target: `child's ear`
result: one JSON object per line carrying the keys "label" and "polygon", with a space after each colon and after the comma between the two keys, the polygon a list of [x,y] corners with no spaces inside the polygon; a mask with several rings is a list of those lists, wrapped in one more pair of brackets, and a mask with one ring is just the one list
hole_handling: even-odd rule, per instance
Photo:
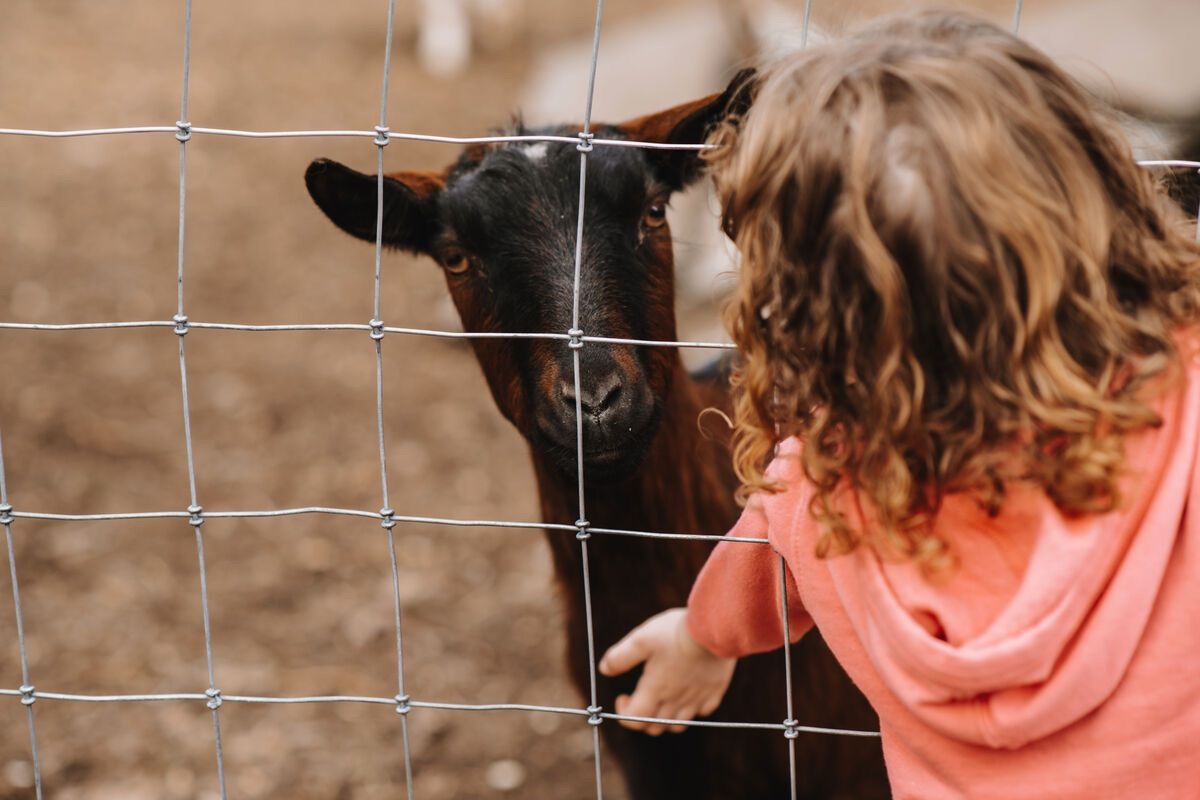
{"label": "child's ear", "polygon": [[[740,117],[750,108],[754,87],[755,69],[744,69],[735,76],[723,92],[652,114],[631,120],[616,126],[632,140],[672,144],[702,144],[718,123],[731,116]],[[703,163],[697,150],[676,151],[645,149],[645,154],[651,162],[657,177],[672,191],[682,189],[699,177],[703,170]]]}
{"label": "child's ear", "polygon": [[[419,253],[427,253],[438,228],[437,197],[445,183],[444,176],[438,173],[405,172],[385,175],[383,189],[383,218],[382,241],[385,245]],[[378,188],[376,176],[358,172],[338,162],[319,158],[311,163],[305,173],[306,186],[312,199],[333,223],[346,232],[365,241],[374,242],[376,238]]]}

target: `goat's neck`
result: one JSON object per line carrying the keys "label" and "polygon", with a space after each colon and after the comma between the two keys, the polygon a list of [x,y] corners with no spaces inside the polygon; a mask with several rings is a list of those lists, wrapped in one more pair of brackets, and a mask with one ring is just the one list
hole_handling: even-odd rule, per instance
{"label": "goat's neck", "polygon": [[[663,411],[663,421],[641,464],[628,479],[615,483],[585,484],[586,514],[592,527],[661,532],[721,534],[732,524],[737,510],[732,498],[733,485],[727,448],[702,433],[697,422],[702,411],[711,405],[725,406],[720,393],[697,384],[678,363]],[[606,605],[603,615],[597,615],[597,646],[604,646],[653,612],[685,602],[694,577],[713,546],[709,542],[661,541],[598,533],[590,539],[589,555],[593,602]],[[573,524],[578,516],[578,499],[576,479],[564,475],[536,452],[532,454],[539,487],[544,522]],[[547,533],[559,582],[565,592],[568,614],[572,616],[583,606],[581,546],[571,532],[551,530]]]}

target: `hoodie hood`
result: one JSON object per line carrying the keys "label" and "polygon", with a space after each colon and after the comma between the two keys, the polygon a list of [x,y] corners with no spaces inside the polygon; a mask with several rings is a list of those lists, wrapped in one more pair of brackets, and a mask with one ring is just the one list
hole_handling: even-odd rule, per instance
{"label": "hoodie hood", "polygon": [[[1012,486],[999,516],[990,518],[968,497],[947,497],[935,529],[949,542],[960,563],[952,578],[938,584],[925,580],[911,564],[885,562],[867,547],[827,562],[836,590],[858,636],[883,681],[905,707],[932,729],[966,743],[1013,749],[1048,736],[1080,720],[1103,703],[1122,681],[1157,601],[1170,558],[1184,525],[1199,525],[1198,514],[1186,515],[1190,494],[1194,508],[1200,499],[1195,470],[1200,439],[1200,372],[1191,358],[1184,380],[1156,403],[1163,425],[1128,436],[1121,508],[1100,515],[1064,516],[1039,488]],[[855,525],[864,524],[862,508],[843,508]]]}

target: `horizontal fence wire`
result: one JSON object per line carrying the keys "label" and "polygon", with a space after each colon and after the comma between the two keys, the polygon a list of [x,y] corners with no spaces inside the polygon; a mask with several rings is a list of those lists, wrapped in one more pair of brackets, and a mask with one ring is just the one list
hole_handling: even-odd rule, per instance
{"label": "horizontal fence wire", "polygon": [[253,332],[358,331],[392,333],[406,335],[453,339],[537,339],[617,345],[709,349],[737,349],[734,343],[672,340],[652,340],[582,335],[576,336],[566,333],[544,332],[471,332],[389,326],[374,326],[368,323],[311,323],[271,325],[168,320],[144,320],[141,321],[62,323],[0,322],[0,330],[76,331],[110,329],[128,329],[179,328]]}
{"label": "horizontal fence wire", "polygon": [[[657,717],[647,717],[604,712],[599,715],[605,720],[626,721],[697,727],[782,731],[790,729],[804,733],[879,738],[878,732],[824,727],[741,721],[686,720]],[[18,698],[32,696],[39,700],[88,703],[163,702],[193,702],[208,703],[212,698],[208,693],[190,692],[131,694],[94,694],[68,693],[38,690],[26,694],[18,689],[0,688],[0,695]],[[587,718],[591,713],[585,708],[519,703],[486,703],[474,704],[407,699],[403,704],[412,709],[469,712],[519,712],[567,715]],[[275,696],[221,694],[222,702],[247,704],[288,705],[343,703],[377,705],[396,707],[401,704],[401,698],[357,695]]]}
{"label": "horizontal fence wire", "polygon": [[[558,531],[577,534],[580,526],[567,524],[504,520],[469,519],[393,514],[385,515],[375,511],[329,507],[313,506],[268,510],[232,511],[203,511],[204,519],[241,519],[286,517],[311,514],[361,517],[398,523],[481,528],[505,528],[544,531]],[[71,514],[13,510],[10,517],[35,520],[68,522],[123,521],[155,519],[190,519],[193,515],[188,511],[126,512]],[[747,544],[768,544],[768,539],[752,537],[728,537],[724,535],[660,532],[588,526],[589,531],[594,534],[673,540],[732,542]]]}
{"label": "horizontal fence wire", "polygon": [[[190,134],[256,139],[307,138],[338,138],[353,137],[373,139],[383,136],[390,140],[418,141],[459,145],[484,144],[555,143],[579,145],[579,136],[544,134],[532,134],[465,137],[387,131],[382,133],[372,130],[300,130],[258,131],[188,126]],[[178,125],[160,125],[67,130],[0,128],[0,136],[19,136],[39,138],[72,138],[157,133],[174,135],[179,133]],[[657,150],[698,151],[713,149],[715,145],[700,143],[672,143],[606,138],[590,138],[590,143],[595,147],[612,147]],[[1145,159],[1137,161],[1141,166],[1152,167],[1189,168],[1200,170],[1200,161],[1176,159]]]}
{"label": "horizontal fence wire", "polygon": [[[546,143],[579,144],[579,137],[553,134],[531,134],[464,137],[371,130],[307,130],[255,131],[188,126],[190,134],[257,139],[305,138],[344,138],[349,137],[427,142],[460,145],[483,144]],[[154,133],[175,135],[180,131],[177,125],[165,126],[141,126],[70,130],[49,130],[0,128],[0,135],[22,136],[44,138],[70,138]],[[659,150],[696,151],[711,149],[711,144],[669,143],[608,138],[595,138],[590,141],[594,146]]]}
{"label": "horizontal fence wire", "polygon": [[[587,556],[591,536],[624,536],[650,539],[725,542],[770,546],[767,538],[633,530],[591,526],[585,512],[579,348],[584,344],[728,350],[736,348],[731,342],[677,341],[591,336],[579,329],[579,299],[588,154],[596,147],[699,151],[711,148],[708,144],[679,144],[597,137],[591,133],[591,118],[604,0],[597,1],[583,130],[577,135],[543,134],[453,136],[391,131],[387,127],[388,80],[393,36],[394,0],[388,0],[379,124],[374,130],[292,130],[260,131],[198,126],[188,121],[188,88],[191,28],[191,0],[185,0],[181,118],[174,124],[66,130],[0,128],[0,136],[64,139],[99,136],[172,135],[180,142],[178,304],[176,316],[169,320],[34,323],[0,321],[0,331],[77,331],[167,328],[178,337],[190,504],[185,510],[70,514],[15,509],[8,500],[2,448],[0,452],[0,520],[5,532],[21,662],[23,686],[0,689],[0,695],[19,699],[27,711],[37,799],[42,798],[42,781],[33,708],[35,701],[98,703],[153,702],[203,702],[212,712],[221,798],[227,797],[218,710],[224,702],[255,704],[359,703],[392,707],[401,717],[407,796],[413,798],[413,759],[409,742],[409,714],[414,710],[551,713],[585,718],[592,727],[597,799],[603,799],[599,723],[609,720],[704,728],[752,729],[782,733],[788,738],[793,798],[796,791],[795,745],[798,733],[878,738],[879,732],[799,725],[793,718],[790,653],[785,645],[787,714],[785,722],[686,720],[620,715],[598,707]],[[472,332],[389,326],[382,323],[380,303],[383,148],[394,140],[456,145],[550,143],[575,146],[581,154],[572,327],[568,332]],[[378,191],[373,317],[369,323],[246,324],[187,320],[183,303],[187,143],[195,137],[228,137],[252,139],[367,138],[376,144]],[[384,333],[448,339],[537,339],[563,342],[573,350],[576,394],[579,519],[575,524],[402,515],[389,508],[382,383],[382,340]],[[318,506],[257,510],[204,510],[197,501],[188,406],[184,335],[197,329],[248,332],[367,332],[374,341],[376,357],[376,409],[383,507],[380,511]],[[391,565],[397,651],[398,694],[393,698],[360,695],[270,696],[224,694],[216,684],[201,524],[206,520],[287,518],[301,515],[345,516],[375,520],[385,528]],[[398,564],[393,529],[396,524],[551,531],[577,536],[582,550],[591,688],[588,708],[512,703],[455,703],[410,698],[405,690]],[[30,677],[13,546],[12,522],[19,519],[65,523],[162,519],[188,519],[196,535],[209,688],[203,692],[136,694],[82,694],[36,690]],[[1138,161],[1145,168],[1200,170],[1200,161],[1170,159]],[[785,644],[789,633],[786,564],[780,559],[781,617]],[[802,47],[807,44],[813,0],[805,0]],[[1023,2],[1015,0],[1012,27],[1019,31]]]}

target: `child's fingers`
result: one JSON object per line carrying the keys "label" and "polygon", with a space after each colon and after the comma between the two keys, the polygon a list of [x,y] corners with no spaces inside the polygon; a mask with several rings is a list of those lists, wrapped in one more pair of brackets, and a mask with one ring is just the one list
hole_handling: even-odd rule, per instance
{"label": "child's fingers", "polygon": [[[648,714],[636,713],[630,709],[635,707],[633,705],[633,700],[630,695],[619,695],[616,699],[614,705],[617,714],[624,716],[651,716]],[[650,723],[633,720],[627,720],[623,719],[618,721],[621,726],[631,730],[643,732],[649,732]]]}
{"label": "child's fingers", "polygon": [[[657,718],[661,707],[661,700],[648,691],[642,681],[631,696],[627,697],[623,700],[619,697],[616,705],[619,714],[627,716]],[[641,722],[633,720],[620,720],[623,726],[632,730],[638,730],[651,735],[657,735],[662,732],[663,726],[657,723]]]}
{"label": "child's fingers", "polygon": [[700,704],[698,710],[698,716],[705,717],[709,716],[714,713],[721,703],[722,696],[716,695],[703,700]]}
{"label": "child's fingers", "polygon": [[[644,732],[648,735],[657,737],[666,731],[669,726],[659,723],[647,723]],[[651,713],[640,714],[640,716],[644,716],[656,718],[664,718],[666,715],[661,704],[655,707]]]}
{"label": "child's fingers", "polygon": [[651,696],[643,687],[639,686],[640,692],[636,689],[626,705],[625,709],[622,713],[629,716],[644,717],[653,717],[657,712],[660,704],[657,698]]}
{"label": "child's fingers", "polygon": [[650,654],[645,641],[640,635],[641,631],[640,626],[632,631],[606,651],[598,665],[599,671],[603,674],[610,677],[624,673],[646,660]]}
{"label": "child's fingers", "polygon": [[[694,717],[694,711],[686,708],[684,709],[665,709],[660,712],[660,716],[664,718],[691,721]],[[667,731],[673,733],[683,733],[688,727],[681,724],[675,724],[666,727]]]}
{"label": "child's fingers", "polygon": [[[614,703],[614,707],[617,714],[622,715],[627,715],[630,702],[630,696],[623,694],[617,696]],[[619,723],[621,726],[631,730],[639,731],[644,729],[645,723],[621,719]]]}

